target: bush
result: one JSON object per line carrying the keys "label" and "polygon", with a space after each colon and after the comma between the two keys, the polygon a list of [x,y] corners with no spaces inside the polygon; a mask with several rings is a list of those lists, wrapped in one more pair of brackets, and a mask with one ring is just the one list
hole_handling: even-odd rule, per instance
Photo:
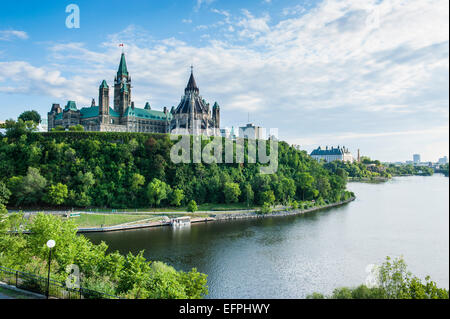
{"label": "bush", "polygon": [[188,205],[188,211],[191,212],[196,212],[198,209],[196,202],[193,200],[191,200]]}
{"label": "bush", "polygon": [[266,202],[265,202],[261,208],[260,213],[261,214],[268,214],[272,212],[272,208],[270,204]]}

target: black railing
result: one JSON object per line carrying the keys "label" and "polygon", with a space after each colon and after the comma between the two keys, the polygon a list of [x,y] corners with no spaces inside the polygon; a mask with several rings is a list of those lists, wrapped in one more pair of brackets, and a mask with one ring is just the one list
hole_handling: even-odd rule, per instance
{"label": "black railing", "polygon": [[[47,278],[24,272],[0,266],[0,280],[8,284],[24,290],[40,294],[45,295],[47,291]],[[67,287],[65,282],[56,281],[51,279],[49,287],[49,297],[61,299],[120,299],[119,297],[101,292],[85,288],[71,288]]]}

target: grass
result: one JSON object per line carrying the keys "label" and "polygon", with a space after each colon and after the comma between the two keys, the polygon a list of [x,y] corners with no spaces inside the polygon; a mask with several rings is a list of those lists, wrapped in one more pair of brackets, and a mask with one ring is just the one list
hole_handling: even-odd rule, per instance
{"label": "grass", "polygon": [[[92,212],[111,212],[111,211],[119,213],[122,212],[132,212],[137,213],[150,212],[148,213],[157,212],[163,213],[178,212],[188,212],[187,206],[181,206],[179,207],[160,207],[156,208],[148,207],[150,208],[127,209],[117,209],[113,210],[109,209],[93,209]],[[242,210],[253,209],[258,208],[252,205],[248,206],[244,203],[235,203],[229,204],[221,203],[223,204],[211,203],[198,204],[198,211],[223,211]]]}
{"label": "grass", "polygon": [[101,225],[108,226],[112,226],[131,222],[135,222],[141,220],[148,219],[149,215],[113,214],[81,214],[80,217],[76,217],[72,218],[79,227],[100,227]]}

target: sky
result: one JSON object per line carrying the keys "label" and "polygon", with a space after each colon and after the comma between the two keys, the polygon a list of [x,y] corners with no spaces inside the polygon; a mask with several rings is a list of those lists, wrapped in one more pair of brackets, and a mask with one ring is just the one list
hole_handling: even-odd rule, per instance
{"label": "sky", "polygon": [[[75,100],[78,107],[90,106],[92,98],[98,99],[98,88],[103,79],[112,85],[119,62],[123,43],[133,87],[132,97],[137,107],[143,107],[148,100],[154,110],[178,105],[189,77],[191,64],[201,95],[212,105],[216,100],[221,107],[221,127],[244,126],[248,121],[268,129],[277,127],[279,138],[308,151],[320,146],[346,146],[355,156],[359,148],[362,155],[383,161],[412,161],[412,154],[419,153],[424,161],[435,161],[449,152],[449,2],[445,0],[347,0],[302,1],[298,0],[227,0],[103,1],[22,0],[19,5],[13,1],[4,1],[0,15],[0,120],[15,118],[25,110],[35,109],[45,118],[53,103],[65,105],[68,100]],[[67,28],[66,21],[71,12],[65,12],[68,4],[77,4],[80,14],[80,28]]]}

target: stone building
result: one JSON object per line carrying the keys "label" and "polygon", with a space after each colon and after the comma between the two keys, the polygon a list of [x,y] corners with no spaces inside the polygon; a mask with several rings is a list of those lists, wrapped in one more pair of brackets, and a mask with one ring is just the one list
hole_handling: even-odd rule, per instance
{"label": "stone building", "polygon": [[148,101],[144,108],[135,107],[132,97],[131,77],[128,71],[125,56],[122,52],[118,70],[114,82],[114,92],[112,104],[110,100],[110,88],[104,79],[99,88],[98,105],[93,99],[90,107],[85,107],[78,109],[75,101],[68,101],[63,109],[59,104],[54,104],[48,114],[48,131],[61,125],[64,129],[81,124],[86,131],[119,132],[141,132],[168,133],[177,128],[187,128],[190,134],[203,134],[214,135],[219,132],[220,120],[220,108],[216,102],[211,111],[208,105],[201,97],[192,72],[182,100],[176,111],[173,107],[170,113],[165,106],[162,111],[152,110]]}
{"label": "stone building", "polygon": [[185,89],[185,93],[176,109],[172,108],[171,113],[173,117],[171,123],[171,133],[186,133],[196,135],[209,135],[220,136],[220,108],[216,101],[211,110],[210,105],[200,96],[199,89],[196,83],[193,73],[193,69],[191,66],[191,74],[187,85]]}
{"label": "stone building", "polygon": [[322,160],[322,159],[326,161],[327,162],[338,161],[351,162],[351,164],[354,160],[352,155],[349,151],[348,148],[338,146],[337,148],[333,147],[329,148],[328,146],[324,149],[322,149],[319,145],[319,147],[311,152],[310,156],[318,161]]}

